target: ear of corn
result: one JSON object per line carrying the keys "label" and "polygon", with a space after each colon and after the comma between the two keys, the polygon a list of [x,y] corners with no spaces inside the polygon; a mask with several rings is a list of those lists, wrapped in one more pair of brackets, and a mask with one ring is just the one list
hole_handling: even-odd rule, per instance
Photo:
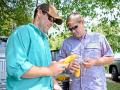
{"label": "ear of corn", "polygon": [[[73,54],[71,55],[67,57],[66,57],[62,63],[63,64],[68,64],[73,61],[77,58],[77,55],[75,54]],[[75,78],[76,77],[80,77],[80,69],[77,69],[74,73]]]}
{"label": "ear of corn", "polygon": [[75,54],[73,54],[65,58],[63,62],[61,63],[65,64],[68,64],[73,61],[77,58],[77,55]]}
{"label": "ear of corn", "polygon": [[80,69],[77,69],[74,73],[75,78],[76,77],[80,77]]}

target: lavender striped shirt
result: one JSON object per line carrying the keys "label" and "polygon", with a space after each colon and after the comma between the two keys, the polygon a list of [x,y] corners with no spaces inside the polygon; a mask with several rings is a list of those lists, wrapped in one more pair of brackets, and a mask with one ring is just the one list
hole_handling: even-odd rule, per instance
{"label": "lavender striped shirt", "polygon": [[[106,56],[113,56],[113,53],[111,48],[109,44],[104,35],[99,34],[99,33],[92,32],[90,33],[85,33],[87,34],[79,39],[76,38],[72,36],[66,39],[65,39],[59,52],[59,54],[57,60],[67,57],[69,55],[74,53],[78,55],[78,57],[77,61],[81,62],[85,60],[85,58],[94,58],[96,60],[101,57]],[[81,66],[81,77],[79,78],[75,78],[74,76],[70,75],[72,82],[71,80],[71,84],[70,86],[71,90],[106,90],[106,81],[104,68],[101,64],[100,66],[94,66],[88,69],[86,69]]]}

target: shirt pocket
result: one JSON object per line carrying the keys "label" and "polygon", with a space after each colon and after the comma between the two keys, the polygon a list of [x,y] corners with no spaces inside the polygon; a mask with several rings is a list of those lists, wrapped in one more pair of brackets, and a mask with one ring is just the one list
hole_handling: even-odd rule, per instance
{"label": "shirt pocket", "polygon": [[99,58],[101,55],[101,48],[99,43],[87,43],[89,44],[85,46],[87,47],[84,48],[84,58]]}

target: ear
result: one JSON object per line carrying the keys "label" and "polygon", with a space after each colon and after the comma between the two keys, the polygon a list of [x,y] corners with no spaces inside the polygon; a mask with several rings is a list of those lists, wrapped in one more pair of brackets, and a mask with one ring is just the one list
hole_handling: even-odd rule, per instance
{"label": "ear", "polygon": [[38,10],[37,15],[39,17],[41,17],[43,14],[41,10]]}
{"label": "ear", "polygon": [[84,20],[82,20],[81,23],[84,24]]}

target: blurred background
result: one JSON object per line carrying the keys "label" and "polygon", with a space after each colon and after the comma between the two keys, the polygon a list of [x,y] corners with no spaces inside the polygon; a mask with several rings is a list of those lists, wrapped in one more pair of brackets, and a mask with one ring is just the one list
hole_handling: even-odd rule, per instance
{"label": "blurred background", "polygon": [[61,16],[64,22],[62,25],[58,26],[59,25],[54,25],[51,29],[48,35],[50,39],[50,45],[52,50],[55,50],[60,48],[60,45],[64,38],[68,37],[70,34],[71,33],[67,30],[65,22],[67,16],[72,12],[79,12],[85,19],[85,26],[88,31],[94,31],[102,33],[106,36],[109,41],[110,45],[111,45],[113,50],[115,53],[120,51],[120,2],[119,2],[120,0],[0,0],[0,36],[9,36],[14,30],[17,26],[31,22],[33,17],[34,10],[36,6],[42,3],[50,3],[56,6],[59,12],[58,14]]}
{"label": "blurred background", "polygon": [[[32,21],[34,10],[36,6],[42,3],[50,3],[56,6],[59,12],[58,14],[62,17],[63,21],[63,23],[62,25],[58,25],[54,24],[54,26],[50,28],[50,30],[48,34],[50,45],[53,57],[53,59],[55,58],[57,54],[60,47],[62,41],[66,38],[70,36],[70,33],[66,26],[66,19],[68,15],[72,12],[78,12],[84,17],[85,21],[85,27],[88,32],[95,31],[95,32],[99,32],[105,35],[109,42],[112,48],[115,55],[115,57],[120,58],[120,13],[120,0],[0,0],[0,90],[5,90],[5,78],[6,74],[5,67],[5,46],[7,39],[11,33],[15,30],[15,28],[21,25],[29,23]],[[108,90],[119,90],[120,88],[120,83],[117,83],[117,84],[108,80]],[[106,67],[105,65],[106,72],[109,72],[109,65],[107,65]],[[114,86],[116,88],[113,88],[113,84]]]}

